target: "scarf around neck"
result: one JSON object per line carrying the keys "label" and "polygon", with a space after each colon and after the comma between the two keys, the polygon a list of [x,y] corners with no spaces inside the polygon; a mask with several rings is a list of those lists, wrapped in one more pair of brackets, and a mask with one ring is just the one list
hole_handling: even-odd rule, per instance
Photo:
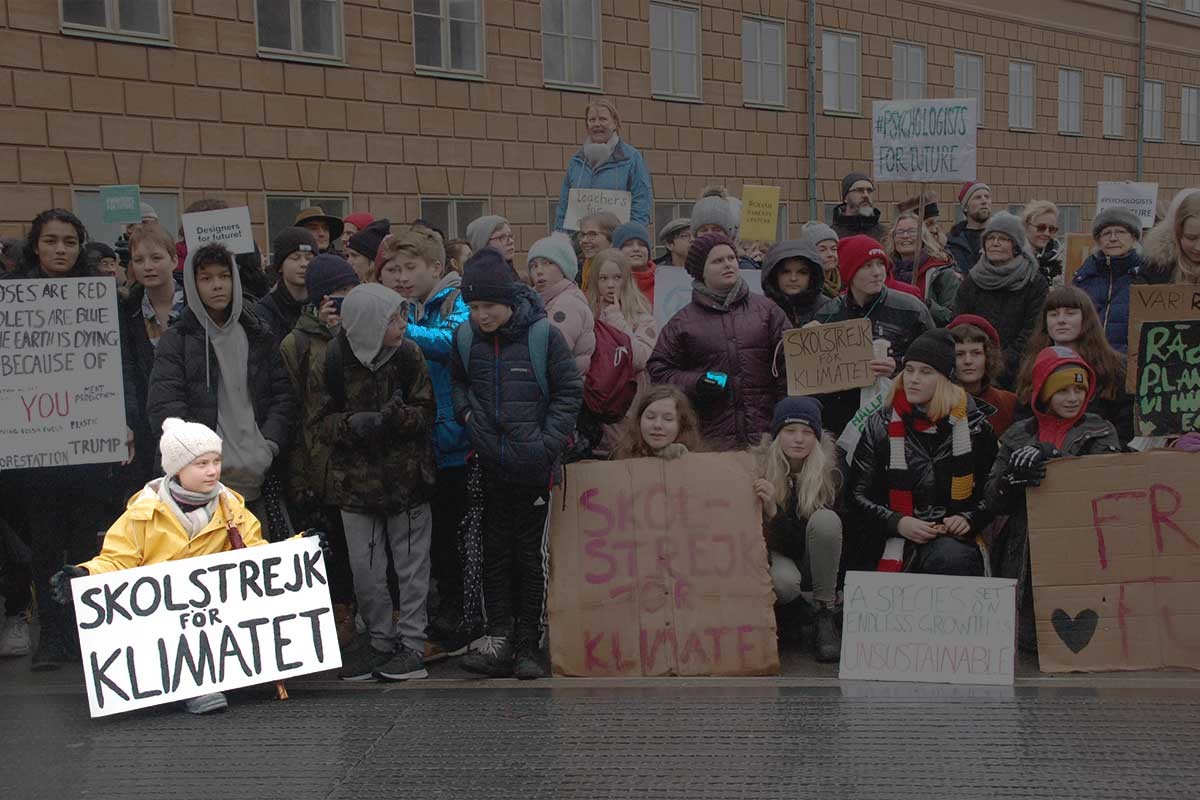
{"label": "scarf around neck", "polygon": [[742,288],[746,286],[744,279],[739,275],[737,282],[730,287],[726,292],[717,292],[707,287],[702,280],[694,280],[693,287],[695,292],[713,301],[721,310],[728,310],[741,295]]}
{"label": "scarf around neck", "polygon": [[970,269],[969,274],[976,285],[983,290],[992,291],[1021,291],[1030,283],[1037,271],[1036,263],[1023,252],[1019,252],[1011,261],[998,265],[993,265],[987,260],[986,255],[981,255],[978,262]]}
{"label": "scarf around neck", "polygon": [[[890,509],[904,516],[914,516],[913,481],[906,460],[905,442],[908,431],[926,433],[937,428],[938,423],[931,421],[909,403],[902,384],[898,384],[893,401],[892,412],[887,429],[889,441],[889,460],[887,470]],[[951,474],[951,494],[947,517],[966,511],[974,492],[974,474],[970,432],[967,416],[967,399],[965,391],[951,410],[949,417],[952,441]]]}
{"label": "scarf around neck", "polygon": [[210,492],[205,493],[195,492],[185,489],[175,477],[161,479],[156,493],[160,500],[171,510],[191,539],[201,532],[210,521],[215,513],[220,493],[224,488],[220,483]]}
{"label": "scarf around neck", "polygon": [[825,295],[832,298],[836,298],[841,292],[841,282],[840,273],[836,270],[824,273],[823,291]]}
{"label": "scarf around neck", "polygon": [[618,134],[614,132],[606,143],[595,143],[588,140],[583,143],[582,148],[583,155],[593,169],[607,161],[612,155],[620,139]]}

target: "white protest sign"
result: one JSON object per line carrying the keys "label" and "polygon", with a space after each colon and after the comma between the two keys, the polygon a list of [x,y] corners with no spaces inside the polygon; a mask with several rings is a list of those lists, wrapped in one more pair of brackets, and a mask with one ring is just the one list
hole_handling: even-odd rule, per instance
{"label": "white protest sign", "polygon": [[846,574],[844,597],[844,617],[839,679],[967,684],[1012,685],[1015,654],[1015,580],[897,573],[851,571]]}
{"label": "white protest sign", "polygon": [[[656,267],[654,293],[654,315],[656,326],[660,331],[676,313],[691,302],[694,281],[684,268],[660,265]],[[761,284],[761,271],[757,270],[741,269],[740,274],[752,293],[763,295]]]}
{"label": "white protest sign", "polygon": [[973,98],[878,101],[873,102],[873,177],[876,182],[898,181],[917,182],[963,182],[976,180],[977,101]]}
{"label": "white protest sign", "polygon": [[626,191],[598,189],[571,189],[569,192],[568,207],[564,218],[563,229],[572,231],[579,230],[580,220],[585,216],[591,213],[606,211],[613,213],[621,223],[629,222],[631,211],[631,193]]}
{"label": "white protest sign", "polygon": [[0,471],[24,468],[118,462],[128,457],[116,283],[112,277],[0,281]]}
{"label": "white protest sign", "polygon": [[185,240],[189,253],[193,253],[201,246],[208,243],[220,243],[235,254],[254,253],[255,247],[248,206],[187,214],[182,215],[182,225],[184,230]]}
{"label": "white protest sign", "polygon": [[341,662],[323,558],[316,538],[309,537],[74,579],[71,584],[91,716],[98,717],[339,667]]}
{"label": "white protest sign", "polygon": [[1143,230],[1154,226],[1158,188],[1158,183],[1144,182],[1116,181],[1118,182],[1098,182],[1096,214],[1110,207],[1122,207],[1132,212],[1141,219]]}

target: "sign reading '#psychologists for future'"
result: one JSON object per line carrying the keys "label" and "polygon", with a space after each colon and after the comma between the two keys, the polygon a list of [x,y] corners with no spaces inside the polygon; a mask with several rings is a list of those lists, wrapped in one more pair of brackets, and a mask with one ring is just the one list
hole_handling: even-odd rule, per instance
{"label": "sign reading '#psychologists for future'", "polygon": [[1147,322],[1142,324],[1135,402],[1139,436],[1168,436],[1200,431],[1200,320]]}
{"label": "sign reading '#psychologists for future'", "polygon": [[962,182],[976,180],[977,101],[973,98],[916,100],[878,101],[873,102],[873,177],[876,182],[899,181],[922,182]]}
{"label": "sign reading '#psychologists for future'", "polygon": [[0,281],[0,471],[25,468],[118,462],[127,458],[126,424],[116,285],[112,277]]}
{"label": "sign reading '#psychologists for future'", "polygon": [[563,228],[572,231],[579,230],[581,219],[588,214],[605,211],[613,213],[621,223],[629,222],[631,211],[631,193],[626,191],[597,189],[570,189],[568,199],[568,206],[564,219]]}
{"label": "sign reading '#psychologists for future'", "polygon": [[852,571],[846,574],[840,679],[852,679],[967,684],[1012,685],[1014,676],[1015,580],[914,574]]}
{"label": "sign reading '#psychologists for future'", "polygon": [[1026,493],[1040,669],[1044,672],[1137,670],[1169,668],[1200,670],[1200,496],[1200,455],[1178,450],[1155,451],[1052,460],[1041,486]]}
{"label": "sign reading '#psychologists for future'", "polygon": [[210,243],[220,243],[236,255],[255,252],[255,246],[248,207],[241,207],[186,214],[182,216],[185,240],[189,253],[194,253],[200,246]]}
{"label": "sign reading '#psychologists for future'", "polygon": [[784,349],[789,395],[812,395],[868,386],[876,379],[869,366],[873,356],[872,328],[868,320],[860,319],[789,330],[784,335]]}
{"label": "sign reading '#psychologists for future'", "polygon": [[103,219],[104,223],[125,224],[141,223],[141,213],[140,190],[138,185],[112,185],[100,187],[100,195],[103,207]]}
{"label": "sign reading '#psychologists for future'", "polygon": [[341,662],[323,558],[315,536],[74,579],[71,584],[91,716],[98,717],[339,667]]}
{"label": "sign reading '#psychologists for future'", "polygon": [[1096,214],[1112,207],[1123,207],[1138,216],[1144,229],[1154,227],[1158,187],[1158,183],[1121,181],[1114,182],[1098,182]]}
{"label": "sign reading '#psychologists for future'", "polygon": [[552,666],[557,675],[595,677],[737,675],[777,674],[779,667],[772,591],[759,503],[753,492],[754,464],[749,453],[703,453],[672,460],[651,458],[569,464],[565,480],[552,497],[548,607]]}

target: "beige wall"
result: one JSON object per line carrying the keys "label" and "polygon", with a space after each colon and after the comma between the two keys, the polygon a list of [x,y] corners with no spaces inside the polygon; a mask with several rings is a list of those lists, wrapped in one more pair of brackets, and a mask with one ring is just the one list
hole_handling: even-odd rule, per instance
{"label": "beige wall", "polygon": [[[564,166],[584,133],[580,119],[588,94],[542,88],[539,3],[485,0],[487,81],[461,81],[418,76],[413,68],[411,0],[344,0],[346,67],[329,67],[256,58],[253,0],[173,0],[175,47],[152,47],[61,35],[56,0],[5,0],[0,6],[4,37],[0,60],[0,234],[18,234],[36,212],[52,205],[72,206],[72,188],[138,182],[145,190],[181,190],[180,206],[212,194],[251,208],[262,244],[266,194],[350,193],[353,208],[404,220],[418,216],[420,196],[480,196],[513,221],[524,245],[547,230],[547,198],[557,196]],[[1004,5],[985,0],[902,2],[894,0],[820,2],[819,25],[863,34],[863,108],[891,94],[891,42],[897,38],[927,45],[927,96],[951,94],[955,48],[985,55],[987,101],[979,143],[980,178],[989,182],[1000,205],[1038,197],[1081,205],[1089,218],[1097,180],[1135,177],[1136,3],[1119,0],[1022,0]],[[618,101],[629,142],[643,150],[653,173],[656,201],[693,198],[706,183],[780,183],[794,230],[807,216],[805,4],[802,0],[703,0],[703,104],[660,101],[650,98],[648,0],[603,0],[604,91]],[[1154,7],[1147,78],[1166,81],[1165,142],[1146,144],[1146,180],[1159,180],[1166,198],[1181,186],[1200,183],[1199,147],[1179,143],[1180,84],[1200,85],[1200,60],[1191,54],[1200,18]],[[758,110],[742,106],[740,12],[787,18],[788,111]],[[819,200],[836,203],[843,173],[870,167],[870,111],[862,118],[817,114]],[[1037,133],[1007,131],[1007,59],[1037,62]],[[1060,64],[1085,70],[1085,137],[1057,135],[1057,69]],[[1125,138],[1101,138],[1102,72],[1126,74]],[[883,186],[885,204],[916,191],[914,186]],[[957,187],[937,186],[944,206],[950,206]]]}

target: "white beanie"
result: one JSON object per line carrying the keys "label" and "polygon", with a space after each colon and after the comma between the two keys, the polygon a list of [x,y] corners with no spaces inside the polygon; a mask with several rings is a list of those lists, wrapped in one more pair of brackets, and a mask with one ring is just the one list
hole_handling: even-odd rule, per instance
{"label": "white beanie", "polygon": [[173,477],[194,460],[205,453],[222,453],[222,439],[208,427],[200,423],[188,422],[178,418],[167,418],[163,424],[163,432],[160,440],[161,462],[167,478]]}

